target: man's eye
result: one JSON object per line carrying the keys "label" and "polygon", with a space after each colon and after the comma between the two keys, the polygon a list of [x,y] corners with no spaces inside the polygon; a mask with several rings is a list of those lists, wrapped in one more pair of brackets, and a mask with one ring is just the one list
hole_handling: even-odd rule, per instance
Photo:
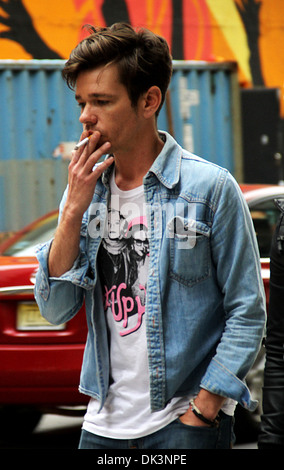
{"label": "man's eye", "polygon": [[103,106],[108,104],[110,102],[106,100],[97,100],[97,104],[100,106]]}

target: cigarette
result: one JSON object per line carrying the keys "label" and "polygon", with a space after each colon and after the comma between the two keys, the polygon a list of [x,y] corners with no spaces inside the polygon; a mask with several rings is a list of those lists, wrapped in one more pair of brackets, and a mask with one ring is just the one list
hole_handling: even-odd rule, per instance
{"label": "cigarette", "polygon": [[74,149],[75,150],[79,149],[81,147],[87,143],[90,137],[90,136],[77,143]]}

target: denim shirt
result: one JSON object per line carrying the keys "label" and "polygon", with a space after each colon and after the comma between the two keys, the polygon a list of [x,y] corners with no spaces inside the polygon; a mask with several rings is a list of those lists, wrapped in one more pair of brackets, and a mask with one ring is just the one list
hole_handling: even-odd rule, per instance
{"label": "denim shirt", "polygon": [[[252,410],[256,407],[244,380],[257,355],[262,338],[265,322],[265,299],[259,259],[259,254],[252,222],[248,208],[237,183],[227,170],[204,160],[182,149],[169,134],[165,133],[166,143],[143,180],[150,247],[150,254],[146,306],[145,312],[150,380],[150,399],[152,411],[162,409],[172,397],[198,393],[201,387],[213,393],[234,399],[244,407]],[[99,400],[102,408],[108,391],[110,370],[108,339],[101,287],[97,271],[96,260],[106,221],[107,205],[110,196],[109,183],[110,167],[97,183],[92,204],[84,215],[81,230],[80,253],[72,268],[59,278],[49,277],[47,263],[51,241],[39,247],[37,251],[39,266],[35,289],[35,296],[42,314],[51,323],[58,324],[68,321],[76,314],[85,300],[88,329],[88,334],[81,373],[79,391]],[[66,191],[60,206],[60,214],[66,198]]]}

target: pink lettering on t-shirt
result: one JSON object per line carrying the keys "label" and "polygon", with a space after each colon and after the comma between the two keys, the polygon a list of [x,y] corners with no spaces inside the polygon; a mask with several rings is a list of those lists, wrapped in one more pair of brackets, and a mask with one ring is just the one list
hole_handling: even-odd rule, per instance
{"label": "pink lettering on t-shirt", "polygon": [[[125,283],[121,283],[118,287],[114,285],[109,290],[105,285],[105,309],[111,307],[112,314],[115,321],[119,322],[123,320],[122,326],[125,330],[120,332],[120,336],[125,336],[132,333],[138,329],[141,325],[142,321],[142,317],[145,312],[145,305],[142,305],[139,295],[136,295],[135,298],[128,296],[123,295],[123,290],[127,287]],[[127,329],[128,323],[129,316],[130,316],[136,315],[138,316],[136,325],[133,328]],[[145,286],[139,284],[139,289],[146,294]]]}

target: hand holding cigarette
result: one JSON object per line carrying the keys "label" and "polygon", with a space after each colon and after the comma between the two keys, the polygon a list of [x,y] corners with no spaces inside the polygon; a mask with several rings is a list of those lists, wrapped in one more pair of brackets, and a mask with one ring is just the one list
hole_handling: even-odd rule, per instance
{"label": "hand holding cigarette", "polygon": [[89,141],[90,136],[87,137],[81,141],[77,143],[74,149],[75,150],[77,150],[84,145]]}
{"label": "hand holding cigarette", "polygon": [[[88,208],[92,200],[95,191],[95,187],[98,179],[101,175],[113,162],[113,158],[107,158],[98,165],[97,164],[105,154],[109,152],[111,146],[110,142],[106,142],[97,147],[100,137],[100,132],[95,132],[78,142],[73,152],[72,159],[68,168],[68,185],[67,210],[71,209],[72,217],[79,215],[81,217]],[[87,144],[89,140],[89,144],[83,150],[83,146]],[[79,147],[80,151],[75,149]]]}

